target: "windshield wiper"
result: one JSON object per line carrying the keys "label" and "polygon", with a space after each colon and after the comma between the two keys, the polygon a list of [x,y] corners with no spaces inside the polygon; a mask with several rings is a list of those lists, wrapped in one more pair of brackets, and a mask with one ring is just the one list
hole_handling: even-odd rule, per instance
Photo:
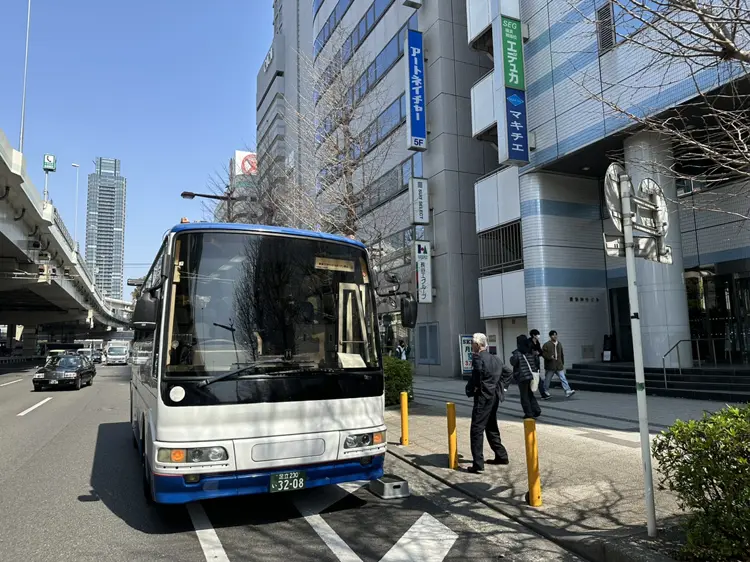
{"label": "windshield wiper", "polygon": [[302,363],[297,361],[291,361],[280,359],[271,359],[273,360],[256,361],[234,370],[224,373],[215,376],[202,381],[197,386],[201,388],[217,382],[241,375],[249,371],[252,371],[261,366],[277,364],[290,365],[296,365],[300,366],[292,371],[284,371],[281,373],[287,373],[302,370],[307,368],[301,367]]}

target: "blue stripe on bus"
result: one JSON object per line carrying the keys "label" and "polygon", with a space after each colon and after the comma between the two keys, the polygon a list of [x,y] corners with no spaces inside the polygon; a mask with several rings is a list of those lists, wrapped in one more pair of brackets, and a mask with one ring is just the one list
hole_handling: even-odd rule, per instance
{"label": "blue stripe on bus", "polygon": [[183,476],[153,474],[154,499],[157,503],[170,504],[183,504],[196,501],[225,497],[268,493],[272,474],[300,470],[306,472],[306,488],[363,480],[375,480],[383,475],[384,454],[373,458],[371,464],[362,465],[358,459],[351,462],[323,464],[306,467],[289,467],[279,470],[256,472],[229,473],[225,475],[214,475],[203,478],[195,484],[186,483]]}
{"label": "blue stripe on bus", "polygon": [[176,233],[188,231],[205,231],[209,230],[238,231],[281,234],[293,236],[299,236],[309,238],[314,238],[348,244],[365,249],[365,245],[359,241],[344,237],[327,233],[283,227],[233,223],[209,223],[201,222],[199,223],[185,223],[174,226],[170,231]]}

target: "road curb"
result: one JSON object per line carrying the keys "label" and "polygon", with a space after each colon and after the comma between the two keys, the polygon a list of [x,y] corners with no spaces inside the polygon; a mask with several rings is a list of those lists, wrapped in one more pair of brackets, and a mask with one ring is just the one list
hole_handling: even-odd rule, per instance
{"label": "road curb", "polygon": [[515,522],[525,527],[544,538],[589,562],[675,562],[674,560],[661,554],[628,540],[628,537],[604,539],[595,535],[587,534],[569,535],[551,533],[548,528],[527,517],[520,517],[516,514],[497,505],[476,494],[462,485],[451,482],[426,466],[419,465],[398,452],[389,447],[387,453],[447,486],[456,490]]}

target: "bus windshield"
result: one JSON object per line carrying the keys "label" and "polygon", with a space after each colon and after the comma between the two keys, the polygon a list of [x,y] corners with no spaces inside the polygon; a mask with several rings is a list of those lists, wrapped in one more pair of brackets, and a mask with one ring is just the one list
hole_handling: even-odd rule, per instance
{"label": "bus windshield", "polygon": [[380,368],[374,296],[364,250],[347,244],[309,238],[240,232],[203,232],[185,232],[175,239],[176,264],[173,268],[165,330],[169,349],[165,359],[165,376],[217,375],[245,368],[249,374],[311,371],[341,371]]}

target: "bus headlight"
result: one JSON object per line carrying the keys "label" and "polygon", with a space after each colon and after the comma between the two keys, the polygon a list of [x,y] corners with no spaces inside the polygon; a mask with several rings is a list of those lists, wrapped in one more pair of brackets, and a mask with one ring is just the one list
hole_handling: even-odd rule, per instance
{"label": "bus headlight", "polygon": [[224,461],[228,459],[228,455],[225,447],[213,447],[182,449],[177,449],[159,448],[157,455],[157,461],[167,463],[191,463],[214,462]]}
{"label": "bus headlight", "polygon": [[385,431],[380,432],[360,434],[352,434],[347,437],[344,444],[344,449],[350,449],[366,447],[377,445],[382,445],[385,441]]}

